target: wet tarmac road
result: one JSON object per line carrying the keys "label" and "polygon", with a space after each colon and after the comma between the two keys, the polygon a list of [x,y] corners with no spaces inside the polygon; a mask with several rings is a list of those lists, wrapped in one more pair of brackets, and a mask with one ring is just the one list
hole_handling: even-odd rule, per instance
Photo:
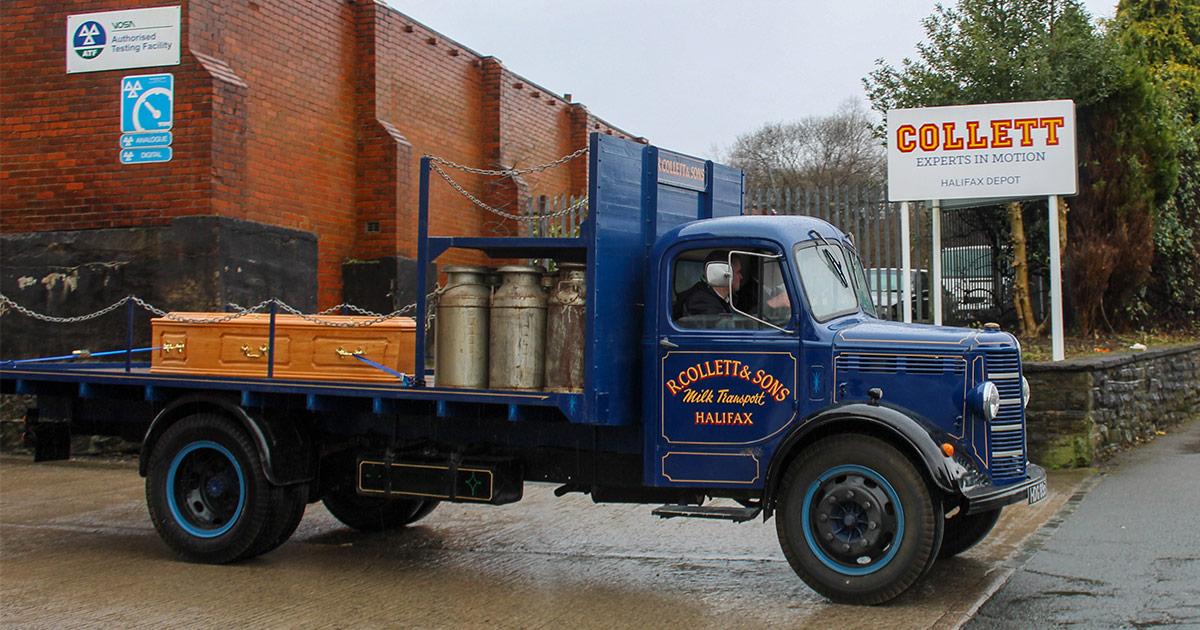
{"label": "wet tarmac road", "polygon": [[1058,510],[1086,476],[1081,472],[1052,475],[1050,497],[1039,505],[1008,510],[990,539],[961,557],[939,563],[914,589],[888,606],[865,608],[832,605],[805,586],[793,573],[777,547],[773,522],[728,523],[690,519],[660,520],[650,515],[651,506],[596,506],[581,495],[555,499],[551,486],[528,484],[523,502],[501,507],[442,505],[427,519],[405,531],[367,535],[344,528],[318,504],[310,505],[297,534],[279,550],[252,561],[230,566],[193,565],[176,560],[155,533],[145,510],[142,481],[132,463],[80,461],[33,464],[23,457],[0,456],[0,626],[25,628],[102,627],[507,627],[535,628],[688,627],[826,627],[830,626],[910,628],[957,627],[1017,568],[1013,558],[1021,542]]}
{"label": "wet tarmac road", "polygon": [[967,626],[974,629],[1049,627],[1120,628],[1200,628],[1200,525],[1196,522],[1200,503],[1200,419],[1172,429],[1152,443],[1124,453],[1104,467],[1093,488],[1057,523],[1038,534],[1028,561]]}

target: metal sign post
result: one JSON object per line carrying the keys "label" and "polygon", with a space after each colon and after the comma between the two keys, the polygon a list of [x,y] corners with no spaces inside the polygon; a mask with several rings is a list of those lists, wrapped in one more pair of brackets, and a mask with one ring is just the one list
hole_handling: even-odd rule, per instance
{"label": "metal sign post", "polygon": [[910,244],[911,238],[909,220],[909,203],[906,201],[901,203],[901,239],[903,244],[902,255],[901,285],[902,289],[903,321],[908,324],[912,322],[911,252]]}
{"label": "metal sign post", "polygon": [[933,324],[939,326],[943,324],[941,290],[942,284],[941,261],[941,209],[940,200],[934,199],[932,203],[932,230],[931,272],[932,276],[929,288],[933,312]]}
{"label": "metal sign post", "polygon": [[1048,195],[1048,206],[1050,280],[1052,354],[1052,361],[1064,361],[1065,353],[1063,333],[1062,290],[1060,249],[1058,199],[1058,195]]}

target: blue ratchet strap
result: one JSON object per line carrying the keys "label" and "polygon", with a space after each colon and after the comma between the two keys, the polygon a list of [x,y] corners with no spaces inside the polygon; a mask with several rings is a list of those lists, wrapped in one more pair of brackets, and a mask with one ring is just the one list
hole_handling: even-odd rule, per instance
{"label": "blue ratchet strap", "polygon": [[71,360],[86,358],[107,356],[130,353],[135,353],[148,352],[161,349],[158,347],[147,347],[128,350],[117,350],[98,352],[89,352],[85,350],[78,350],[69,355],[65,355],[16,360],[0,360],[0,365],[10,366],[28,363]]}
{"label": "blue ratchet strap", "polygon": [[397,377],[404,387],[410,387],[414,384],[412,376],[403,373],[386,366],[360,355],[355,354],[354,357],[360,361],[375,368]]}

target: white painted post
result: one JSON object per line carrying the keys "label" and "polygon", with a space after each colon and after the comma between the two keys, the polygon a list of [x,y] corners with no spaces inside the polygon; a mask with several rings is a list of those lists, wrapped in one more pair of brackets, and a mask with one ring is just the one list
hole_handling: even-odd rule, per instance
{"label": "white painted post", "polygon": [[1059,230],[1058,195],[1049,195],[1048,200],[1048,206],[1050,269],[1051,332],[1052,336],[1052,361],[1060,361],[1065,359],[1065,353],[1063,331],[1061,260],[1059,248]]}
{"label": "white painted post", "polygon": [[932,278],[929,288],[932,298],[933,320],[934,325],[942,325],[942,295],[941,287],[942,283],[941,270],[941,216],[940,200],[932,200],[932,250],[931,254]]}
{"label": "white painted post", "polygon": [[909,219],[909,202],[901,202],[902,271],[901,280],[903,315],[903,322],[912,323],[911,269],[911,242]]}

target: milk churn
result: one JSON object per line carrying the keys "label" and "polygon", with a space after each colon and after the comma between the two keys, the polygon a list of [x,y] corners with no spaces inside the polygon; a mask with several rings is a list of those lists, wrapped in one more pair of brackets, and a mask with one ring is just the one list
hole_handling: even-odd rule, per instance
{"label": "milk churn", "polygon": [[472,266],[451,266],[444,269],[448,278],[447,287],[438,300],[436,323],[436,385],[441,387],[486,389],[488,385],[488,341],[490,288],[486,283],[487,268]]}
{"label": "milk churn", "polygon": [[489,388],[496,389],[538,390],[542,387],[543,377],[546,310],[546,298],[540,286],[540,269],[532,266],[505,266],[498,269],[502,277],[502,283],[492,296],[490,320],[489,367]]}
{"label": "milk churn", "polygon": [[551,295],[554,291],[558,281],[558,274],[550,271],[545,271],[541,273],[540,284],[543,291],[547,296]]}
{"label": "milk churn", "polygon": [[546,347],[545,390],[559,392],[582,392],[584,372],[584,350],[586,287],[585,264],[562,263],[557,284],[548,301]]}

